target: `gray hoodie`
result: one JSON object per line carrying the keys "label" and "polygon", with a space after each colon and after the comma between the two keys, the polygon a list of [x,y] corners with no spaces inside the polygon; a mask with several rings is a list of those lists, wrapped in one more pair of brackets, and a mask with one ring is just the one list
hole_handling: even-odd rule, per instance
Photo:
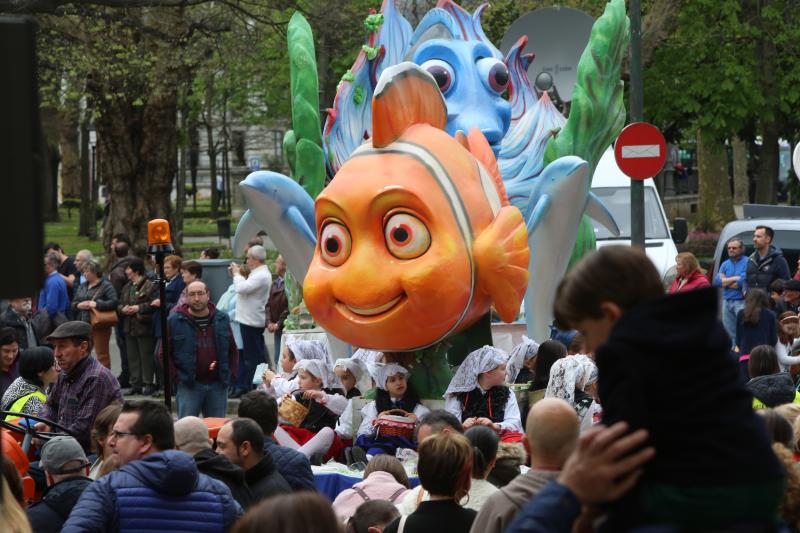
{"label": "gray hoodie", "polygon": [[518,476],[507,485],[488,498],[479,512],[469,533],[502,533],[529,499],[536,495],[547,483],[557,478],[560,471],[531,469],[527,472]]}

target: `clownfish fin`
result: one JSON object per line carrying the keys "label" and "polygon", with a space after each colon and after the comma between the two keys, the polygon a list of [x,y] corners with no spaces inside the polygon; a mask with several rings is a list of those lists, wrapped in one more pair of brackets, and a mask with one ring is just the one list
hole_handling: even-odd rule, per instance
{"label": "clownfish fin", "polygon": [[384,70],[376,86],[372,104],[372,145],[377,148],[384,147],[398,139],[411,125],[423,123],[444,130],[447,120],[446,103],[433,76],[412,62],[402,62]]}
{"label": "clownfish fin", "polygon": [[502,206],[510,205],[500,171],[493,151],[490,145],[481,131],[477,128],[471,128],[467,137],[468,145],[468,149],[471,153],[484,167],[487,171],[497,191]]}
{"label": "clownfish fin", "polygon": [[473,244],[473,255],[476,262],[479,288],[486,292],[492,300],[500,318],[506,322],[512,322],[517,316],[527,287],[529,254],[527,231],[522,213],[515,206],[503,206],[492,223],[479,234]]}
{"label": "clownfish fin", "polygon": [[455,135],[455,138],[457,142],[462,145],[465,149],[469,151],[469,142],[467,138],[467,137],[462,130],[458,130]]}

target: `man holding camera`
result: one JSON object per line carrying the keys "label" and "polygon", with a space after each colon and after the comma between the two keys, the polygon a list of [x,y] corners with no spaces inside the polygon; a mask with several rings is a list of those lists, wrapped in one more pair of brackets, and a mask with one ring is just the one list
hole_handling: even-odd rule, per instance
{"label": "man holding camera", "polygon": [[236,319],[240,326],[243,344],[243,358],[239,367],[234,391],[231,396],[235,398],[252,389],[252,381],[255,370],[258,365],[267,361],[267,352],[264,337],[264,329],[266,325],[266,316],[265,309],[272,283],[272,276],[266,264],[266,251],[263,246],[255,245],[248,249],[246,263],[251,271],[246,279],[242,274],[240,265],[232,262],[229,268],[233,278],[234,288],[237,294],[236,307]]}

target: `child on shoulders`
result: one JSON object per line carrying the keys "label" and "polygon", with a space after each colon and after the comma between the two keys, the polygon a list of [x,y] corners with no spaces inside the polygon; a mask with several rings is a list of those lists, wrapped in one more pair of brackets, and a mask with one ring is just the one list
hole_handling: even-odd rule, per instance
{"label": "child on shoulders", "polygon": [[476,425],[483,425],[489,427],[498,433],[503,442],[521,442],[523,438],[520,412],[516,398],[512,391],[504,385],[506,378],[506,366],[509,356],[501,350],[490,346],[485,346],[468,355],[457,370],[444,395],[446,403],[444,408],[458,418],[466,429]]}

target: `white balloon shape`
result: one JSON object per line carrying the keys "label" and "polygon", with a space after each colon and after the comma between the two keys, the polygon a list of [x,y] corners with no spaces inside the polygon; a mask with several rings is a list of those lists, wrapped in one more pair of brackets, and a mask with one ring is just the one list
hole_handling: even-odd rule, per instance
{"label": "white balloon shape", "polygon": [[800,144],[798,144],[795,149],[793,153],[793,165],[795,173],[800,181]]}

